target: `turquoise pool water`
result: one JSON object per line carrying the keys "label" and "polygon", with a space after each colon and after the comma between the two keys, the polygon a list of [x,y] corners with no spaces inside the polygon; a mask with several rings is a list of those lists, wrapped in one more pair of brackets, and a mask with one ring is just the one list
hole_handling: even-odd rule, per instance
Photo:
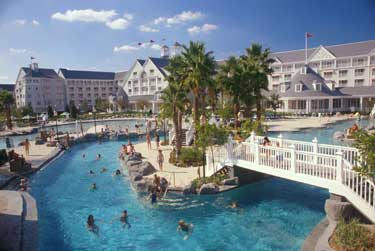
{"label": "turquoise pool water", "polygon": [[366,128],[368,125],[368,120],[362,120],[358,122],[355,120],[349,120],[347,121],[340,122],[333,124],[329,125],[323,128],[313,129],[309,129],[293,132],[270,132],[268,136],[274,137],[278,137],[281,133],[283,136],[283,138],[288,139],[298,140],[305,141],[312,141],[316,137],[319,143],[325,144],[344,145],[349,145],[351,142],[338,140],[333,137],[334,133],[338,131],[344,132],[346,129],[351,127],[354,123],[358,123],[362,128]]}
{"label": "turquoise pool water", "polygon": [[[39,219],[39,250],[191,250],[300,250],[304,240],[313,228],[324,216],[324,203],[328,195],[327,191],[310,186],[274,178],[250,185],[225,193],[213,196],[170,196],[156,206],[151,206],[149,202],[140,197],[132,190],[126,177],[111,177],[112,172],[119,168],[120,163],[117,158],[117,152],[122,142],[109,141],[101,144],[95,143],[87,143],[74,146],[70,151],[38,173],[31,177],[31,194],[37,199]],[[194,224],[194,232],[187,241],[176,230],[178,219],[183,219]],[[99,236],[87,231],[85,226],[88,214],[93,214],[99,227]],[[112,222],[124,209],[128,210],[131,229],[123,228],[118,219]],[[242,208],[238,210],[228,209],[228,204],[235,199]],[[90,191],[89,186],[96,181],[98,191]],[[102,160],[96,162],[95,157],[98,152],[103,156]],[[109,172],[100,174],[99,170],[105,166]],[[89,176],[89,170],[95,171],[96,175]],[[84,152],[87,159],[81,158]]]}

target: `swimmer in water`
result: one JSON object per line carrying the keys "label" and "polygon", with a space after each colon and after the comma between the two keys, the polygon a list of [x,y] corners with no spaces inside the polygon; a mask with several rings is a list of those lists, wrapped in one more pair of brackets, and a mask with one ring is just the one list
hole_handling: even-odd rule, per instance
{"label": "swimmer in water", "polygon": [[129,218],[127,211],[128,210],[124,210],[121,215],[120,217],[120,221],[123,223],[123,227],[128,226],[128,228],[131,228],[131,226],[128,220],[128,216]]}
{"label": "swimmer in water", "polygon": [[88,230],[96,234],[98,234],[99,229],[97,225],[95,223],[94,217],[93,215],[89,215],[88,217],[86,226]]}
{"label": "swimmer in water", "polygon": [[95,171],[94,173],[91,169],[89,172],[90,175],[94,175],[95,173]]}
{"label": "swimmer in water", "polygon": [[184,233],[185,234],[184,239],[185,240],[187,240],[192,233],[193,231],[194,225],[192,224],[188,224],[184,222],[185,221],[181,219],[178,223],[177,231],[180,232]]}
{"label": "swimmer in water", "polygon": [[86,155],[84,154],[82,154],[82,158],[85,159],[86,157]]}
{"label": "swimmer in water", "polygon": [[238,203],[234,201],[233,201],[230,206],[233,210],[234,209],[239,208]]}
{"label": "swimmer in water", "polygon": [[95,184],[94,182],[91,186],[90,190],[92,191],[97,190],[96,182]]}
{"label": "swimmer in water", "polygon": [[107,171],[107,168],[103,167],[100,172],[103,173]]}
{"label": "swimmer in water", "polygon": [[96,160],[100,160],[101,158],[101,154],[97,154]]}
{"label": "swimmer in water", "polygon": [[121,175],[121,171],[118,169],[114,172],[113,176],[120,176]]}

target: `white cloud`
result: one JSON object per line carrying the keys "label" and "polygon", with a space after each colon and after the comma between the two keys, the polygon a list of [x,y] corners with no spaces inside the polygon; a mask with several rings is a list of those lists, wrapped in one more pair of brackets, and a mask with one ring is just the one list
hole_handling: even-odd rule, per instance
{"label": "white cloud", "polygon": [[31,24],[34,26],[38,26],[41,24],[36,20],[32,20]]}
{"label": "white cloud", "polygon": [[205,24],[202,26],[194,26],[186,30],[192,35],[200,33],[209,33],[210,31],[217,30],[218,28],[218,26],[213,24]]}
{"label": "white cloud", "polygon": [[107,26],[112,29],[116,29],[121,30],[126,29],[130,24],[131,23],[127,20],[122,18],[117,18],[119,19],[116,19],[112,21],[106,23],[106,27]]}
{"label": "white cloud", "polygon": [[14,24],[23,26],[24,25],[28,22],[24,19],[18,19],[14,21]]}
{"label": "white cloud", "polygon": [[161,45],[155,43],[147,42],[146,43],[142,43],[142,44],[138,46],[130,45],[116,46],[113,48],[113,52],[124,52],[137,51],[141,49],[146,49],[159,50],[161,49]]}
{"label": "white cloud", "polygon": [[139,25],[139,30],[142,32],[159,32],[159,30],[155,28],[153,28],[149,26],[145,25],[141,25],[140,27]]}
{"label": "white cloud", "polygon": [[125,13],[123,16],[124,18],[128,20],[132,20],[133,19],[133,15],[128,13]]}
{"label": "white cloud", "polygon": [[130,21],[134,18],[131,14],[124,14],[124,18],[118,18],[118,13],[114,10],[102,10],[98,11],[91,9],[86,9],[82,10],[68,10],[64,13],[57,12],[52,15],[51,18],[54,19],[67,22],[73,22],[80,21],[78,22],[97,23],[103,23],[108,27],[112,29],[126,29],[130,25]]}
{"label": "white cloud", "polygon": [[27,50],[25,49],[20,49],[10,48],[9,51],[11,53],[19,54],[26,53]]}
{"label": "white cloud", "polygon": [[184,23],[191,21],[193,21],[201,18],[203,15],[201,12],[197,11],[198,12],[187,11],[183,11],[183,12],[172,17],[160,17],[156,19],[151,22],[155,25],[164,24],[171,26],[169,25]]}
{"label": "white cloud", "polygon": [[114,47],[113,52],[131,51],[135,51],[140,49],[140,48],[135,46],[129,45],[125,45],[118,47],[116,46]]}

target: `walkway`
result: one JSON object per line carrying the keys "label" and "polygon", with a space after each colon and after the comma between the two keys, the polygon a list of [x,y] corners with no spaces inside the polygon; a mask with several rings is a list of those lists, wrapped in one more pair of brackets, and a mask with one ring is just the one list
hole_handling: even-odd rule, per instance
{"label": "walkway", "polygon": [[[210,161],[207,173],[211,175],[221,168],[226,165],[241,167],[258,172],[328,189],[330,193],[336,194],[345,197],[349,201],[360,211],[373,222],[375,222],[375,185],[373,181],[353,171],[358,155],[357,149],[348,147],[320,144],[316,141],[310,142],[297,141],[280,138],[268,138],[272,141],[270,146],[263,146],[263,137],[257,137],[253,133],[247,142],[237,144],[232,141],[214,155],[215,162]],[[206,157],[211,160],[211,156]]]}

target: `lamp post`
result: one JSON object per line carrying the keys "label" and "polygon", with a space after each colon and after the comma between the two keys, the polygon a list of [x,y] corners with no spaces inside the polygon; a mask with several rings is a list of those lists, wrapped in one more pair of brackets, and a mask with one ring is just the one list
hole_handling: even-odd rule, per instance
{"label": "lamp post", "polygon": [[57,122],[58,118],[58,114],[56,108],[57,110],[57,106],[55,103],[54,108],[55,106],[55,119],[56,133],[58,141],[59,141],[58,130],[58,120]]}

